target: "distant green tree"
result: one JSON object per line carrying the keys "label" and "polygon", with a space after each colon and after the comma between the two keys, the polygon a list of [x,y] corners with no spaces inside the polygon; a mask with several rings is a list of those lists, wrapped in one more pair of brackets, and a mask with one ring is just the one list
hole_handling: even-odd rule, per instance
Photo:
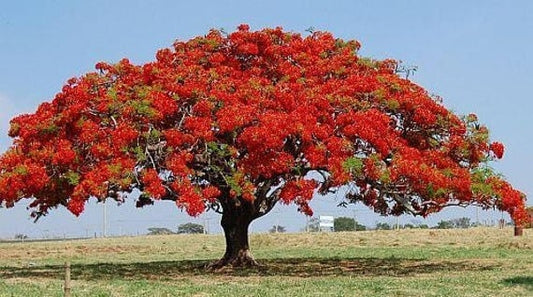
{"label": "distant green tree", "polygon": [[470,218],[466,217],[461,217],[463,218],[459,218],[451,220],[455,228],[468,228],[473,226],[474,225],[470,222]]}
{"label": "distant green tree", "polygon": [[419,227],[417,228],[424,229],[429,229],[429,226],[426,224],[421,224],[417,226]]}
{"label": "distant green tree", "polygon": [[339,217],[334,219],[334,230],[335,232],[344,231],[355,231],[353,230],[359,231],[366,230],[366,226],[362,225],[357,222],[352,218],[346,217]]}
{"label": "distant green tree", "polygon": [[376,224],[376,230],[391,230],[392,228],[390,224],[383,222],[379,222],[377,223]]}
{"label": "distant green tree", "polygon": [[401,227],[404,229],[411,229],[418,228],[414,225],[409,223],[405,224]]}
{"label": "distant green tree", "polygon": [[148,232],[149,231],[147,235],[164,235],[175,234],[174,232],[167,228],[153,227],[148,228]]}
{"label": "distant green tree", "polygon": [[178,226],[178,230],[177,233],[180,234],[193,234],[204,233],[204,228],[202,225],[194,223],[186,223]]}
{"label": "distant green tree", "polygon": [[339,217],[334,219],[334,231],[338,232],[341,231],[354,231],[355,229],[355,221],[353,218],[345,217]]}
{"label": "distant green tree", "polygon": [[436,224],[435,228],[437,229],[441,229],[462,228],[468,228],[473,226],[475,225],[470,222],[470,218],[466,217],[463,217],[454,219],[446,220],[442,220]]}
{"label": "distant green tree", "polygon": [[278,225],[274,225],[269,231],[271,233],[282,233],[286,232],[286,228],[283,226]]}
{"label": "distant green tree", "polygon": [[365,225],[361,224],[358,222],[356,222],[356,231],[363,231],[367,230],[367,227]]}
{"label": "distant green tree", "polygon": [[449,220],[440,220],[435,227],[435,229],[449,229],[454,228],[454,223]]}

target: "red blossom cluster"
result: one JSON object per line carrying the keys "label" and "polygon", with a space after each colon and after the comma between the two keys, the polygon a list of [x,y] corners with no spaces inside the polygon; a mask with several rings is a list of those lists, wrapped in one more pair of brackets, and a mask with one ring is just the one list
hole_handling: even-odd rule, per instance
{"label": "red blossom cluster", "polygon": [[166,194],[166,191],[162,184],[162,182],[158,175],[157,171],[152,168],[148,168],[144,173],[142,177],[142,181],[144,185],[144,189],[147,194],[156,199],[159,199]]}
{"label": "red blossom cluster", "polygon": [[[226,199],[238,199],[250,203],[257,199],[280,199],[286,203],[295,202],[305,214],[313,213],[308,204],[316,190],[325,193],[347,184],[351,186],[346,198],[353,202],[361,201],[382,214],[399,214],[405,212],[426,215],[453,204],[464,205],[475,203],[508,211],[517,223],[524,219],[524,195],[487,168],[486,163],[503,155],[503,144],[489,141],[488,131],[473,114],[463,118],[453,114],[425,90],[397,73],[398,62],[392,60],[376,61],[358,55],[360,44],[356,41],[345,41],[325,32],[315,32],[307,36],[284,31],[280,28],[251,31],[247,25],[241,25],[237,31],[227,35],[214,29],[204,36],[174,43],[173,48],[158,50],[155,61],[142,65],[135,65],[124,59],[115,64],[97,63],[95,71],[69,81],[51,102],[41,104],[35,113],[19,116],[12,120],[9,135],[14,138],[13,146],[0,158],[0,202],[10,206],[22,198],[30,198],[36,215],[46,214],[49,208],[64,205],[78,216],[89,197],[118,199],[138,189],[151,198],[172,200],[193,216]],[[309,180],[310,172],[319,172],[323,179]]]}
{"label": "red blossom cluster", "polygon": [[313,216],[313,212],[308,203],[313,197],[314,191],[318,184],[315,180],[308,180],[298,179],[300,180],[290,181],[285,185],[280,193],[280,197],[282,201],[287,204],[294,201],[299,207],[299,210],[309,216]]}
{"label": "red blossom cluster", "polygon": [[494,142],[490,144],[490,151],[492,151],[497,158],[500,159],[503,157],[504,151],[504,147],[502,143],[496,142]]}

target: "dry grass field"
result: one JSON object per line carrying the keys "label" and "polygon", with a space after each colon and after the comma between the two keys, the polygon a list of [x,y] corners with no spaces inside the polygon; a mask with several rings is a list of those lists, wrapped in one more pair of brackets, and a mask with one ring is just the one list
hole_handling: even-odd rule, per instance
{"label": "dry grass field", "polygon": [[263,266],[255,269],[224,269],[209,273],[202,267],[223,254],[224,240],[221,235],[177,235],[111,238],[55,242],[34,242],[0,243],[0,296],[61,296],[65,261],[72,262],[73,296],[533,296],[533,229],[526,229],[523,237],[513,237],[512,229],[472,228],[473,229],[374,231],[330,233],[271,234],[257,234],[251,236],[252,251]]}

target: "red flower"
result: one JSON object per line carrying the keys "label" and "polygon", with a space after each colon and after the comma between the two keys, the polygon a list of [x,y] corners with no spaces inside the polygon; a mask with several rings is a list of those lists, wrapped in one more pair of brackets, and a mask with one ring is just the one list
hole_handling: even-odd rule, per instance
{"label": "red flower", "polygon": [[67,207],[69,211],[71,211],[74,215],[78,216],[84,211],[84,207],[85,201],[83,200],[73,198],[69,200]]}
{"label": "red flower", "polygon": [[158,199],[162,197],[166,194],[166,189],[163,187],[162,182],[158,175],[158,173],[153,169],[151,168],[146,170],[142,176],[142,181],[144,184],[144,190],[152,197]]}
{"label": "red flower", "polygon": [[248,24],[241,24],[237,27],[239,31],[249,31],[250,28]]}
{"label": "red flower", "polygon": [[502,143],[496,142],[492,142],[490,145],[490,149],[498,159],[501,159],[503,157],[504,151],[504,146]]}
{"label": "red flower", "polygon": [[211,202],[213,202],[215,201],[217,197],[219,197],[221,193],[219,189],[217,187],[213,186],[207,186],[206,188],[202,189],[202,196],[207,200]]}

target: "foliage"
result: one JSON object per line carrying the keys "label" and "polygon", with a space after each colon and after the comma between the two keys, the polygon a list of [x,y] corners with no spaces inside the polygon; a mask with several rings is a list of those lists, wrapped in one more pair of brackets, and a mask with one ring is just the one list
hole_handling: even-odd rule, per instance
{"label": "foliage", "polygon": [[338,217],[334,219],[334,231],[338,232],[339,231],[361,231],[366,230],[366,226],[362,225],[357,222],[352,218],[346,217]]}
{"label": "foliage", "polygon": [[286,228],[283,226],[278,225],[274,225],[270,230],[269,228],[269,233],[282,233],[286,232]]}
{"label": "foliage", "polygon": [[455,228],[468,228],[474,226],[475,223],[471,223],[470,220],[470,218],[466,217],[461,217],[463,218],[452,219],[452,220],[454,224]]}
{"label": "foliage", "polygon": [[437,229],[449,229],[454,228],[454,224],[451,221],[447,220],[440,220],[435,227]]}
{"label": "foliage", "polygon": [[377,222],[376,225],[376,230],[391,230],[392,228],[393,227],[389,224],[385,222]]}
{"label": "foliage", "polygon": [[148,229],[149,233],[148,231],[147,235],[165,235],[174,234],[176,233],[167,228],[155,227],[151,227],[149,228]]}
{"label": "foliage", "polygon": [[[172,47],[159,50],[153,62],[135,66],[126,58],[115,64],[97,63],[96,71],[69,80],[51,102],[42,103],[34,113],[21,115],[12,120],[9,134],[14,140],[10,149],[0,157],[0,203],[10,208],[22,199],[31,199],[29,207],[36,220],[58,206],[65,206],[75,215],[81,214],[90,196],[102,201],[109,198],[122,202],[139,191],[138,207],[151,204],[156,200],[170,200],[194,217],[210,208],[223,214],[224,229],[231,243],[248,238],[238,233],[246,232],[249,223],[269,212],[277,202],[296,204],[302,213],[313,215],[309,203],[316,193],[324,194],[337,191],[344,185],[351,185],[343,198],[350,203],[361,202],[382,215],[399,215],[405,213],[426,216],[450,205],[494,207],[508,212],[517,224],[523,224],[527,217],[524,207],[525,196],[492,170],[487,163],[503,156],[504,145],[490,140],[488,130],[473,114],[463,117],[453,114],[423,88],[400,76],[398,62],[391,60],[374,60],[359,56],[360,42],[342,40],[329,33],[313,31],[309,36],[284,31],[280,28],[251,31],[247,25],[241,25],[236,32],[228,34],[215,30],[187,41],[176,41]],[[308,179],[308,172],[315,172],[321,179]],[[229,250],[249,246],[242,242]]]}
{"label": "foliage", "polygon": [[200,234],[204,233],[204,228],[202,225],[194,223],[186,223],[178,226],[178,230],[177,233],[180,234]]}
{"label": "foliage", "polygon": [[470,218],[466,217],[461,217],[463,218],[459,218],[447,220],[443,220],[439,221],[435,228],[440,229],[463,228],[467,228],[475,226],[474,225],[474,224],[470,222]]}

